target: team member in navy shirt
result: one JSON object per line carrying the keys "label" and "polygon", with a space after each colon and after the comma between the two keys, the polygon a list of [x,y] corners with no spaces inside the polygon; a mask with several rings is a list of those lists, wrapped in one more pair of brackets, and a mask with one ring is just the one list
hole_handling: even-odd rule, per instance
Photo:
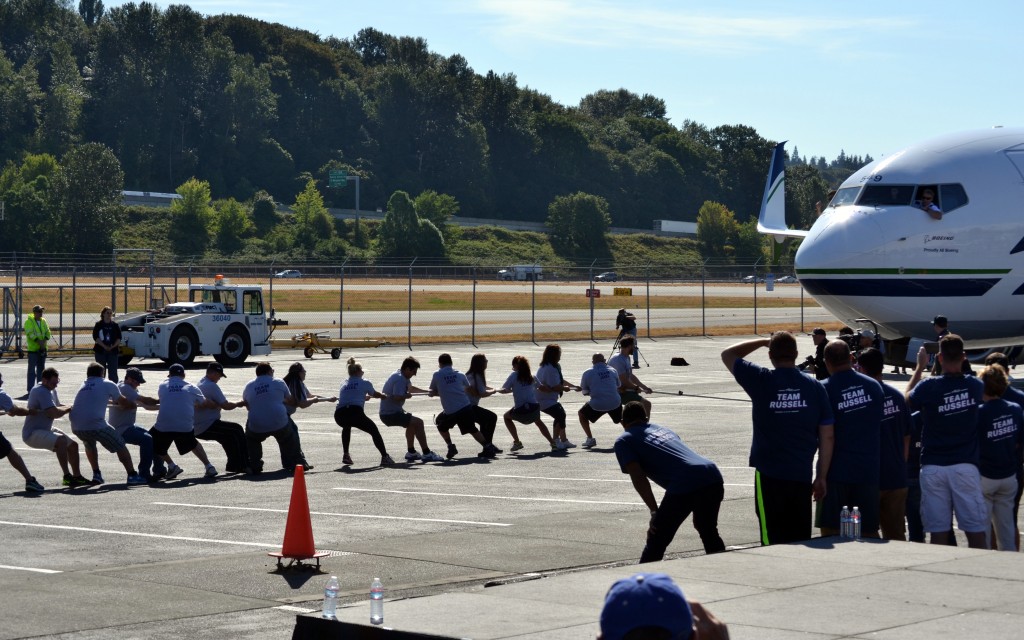
{"label": "team member in navy shirt", "polygon": [[[652,513],[646,544],[639,563],[660,561],[681,524],[693,512],[693,524],[701,539],[707,554],[725,551],[725,545],[718,532],[718,515],[724,495],[724,487],[722,475],[714,463],[690,450],[675,433],[668,429],[648,422],[644,405],[637,401],[630,401],[624,406],[622,414],[623,433],[615,441],[614,450],[622,472],[630,475],[634,487]],[[665,494],[659,507],[652,491],[650,480],[666,490]]]}
{"label": "team member in navy shirt", "polygon": [[879,520],[882,537],[888,540],[905,540],[905,522],[908,490],[907,473],[907,458],[910,440],[910,415],[902,392],[891,386],[883,383],[884,356],[876,349],[870,348],[861,352],[858,357],[858,364],[862,372],[880,383],[884,395],[881,427],[879,491]]}
{"label": "team member in navy shirt", "polygon": [[[1016,551],[1016,534],[1013,513],[1014,498],[1017,492],[1016,472],[1022,439],[1022,410],[1020,406],[1002,399],[1009,384],[1006,372],[1000,365],[988,365],[979,376],[984,385],[984,403],[979,410],[980,446],[980,462],[981,484],[986,503],[988,517],[1000,551]],[[992,548],[990,532],[986,530],[986,546]]]}
{"label": "team member in navy shirt", "polygon": [[964,376],[961,372],[964,359],[963,340],[954,333],[941,338],[938,359],[943,375],[921,380],[928,362],[928,355],[923,347],[918,351],[916,367],[907,387],[906,396],[910,409],[921,409],[923,419],[920,479],[922,524],[932,544],[946,544],[951,534],[949,524],[953,513],[971,548],[984,548],[988,526],[978,467],[979,459],[978,409],[982,402],[984,384],[974,376]]}
{"label": "team member in navy shirt", "polygon": [[828,475],[828,492],[822,502],[821,521],[822,536],[839,534],[841,506],[858,506],[861,512],[863,537],[877,537],[879,525],[879,492],[881,428],[883,400],[881,385],[875,380],[853,369],[849,344],[840,340],[833,340],[825,347],[824,357],[830,376],[823,382],[829,397],[834,418],[834,448]]}
{"label": "team member in navy shirt", "polygon": [[[761,543],[765,545],[806,540],[812,536],[811,497],[819,501],[826,496],[826,479],[831,461],[834,440],[833,425],[834,421],[827,394],[822,384],[795,368],[798,355],[795,338],[788,332],[777,332],[769,339],[750,340],[730,346],[721,355],[724,364],[752,400],[753,435],[749,463],[755,470],[755,510],[759,519]],[[775,369],[769,369],[747,361],[746,356],[762,347],[768,347],[768,356]],[[812,483],[813,459],[818,452],[817,476]]]}
{"label": "team member in navy shirt", "polygon": [[[1009,357],[999,351],[986,356],[985,365],[1000,364],[1007,373],[1009,383],[1002,399],[1020,405],[1024,410],[1024,392],[1012,385],[1012,378],[1009,373],[1010,369]],[[1019,507],[1024,491],[1024,450],[1018,457],[1018,464],[1016,472],[1016,476],[1018,487],[1014,502],[1013,515],[1013,520],[1015,524],[1015,533],[1016,549],[1020,551],[1020,533],[1018,524]]]}

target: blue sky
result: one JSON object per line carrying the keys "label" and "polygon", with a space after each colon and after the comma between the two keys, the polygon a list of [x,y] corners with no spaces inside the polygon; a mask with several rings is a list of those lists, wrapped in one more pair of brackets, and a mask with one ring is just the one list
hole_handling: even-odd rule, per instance
{"label": "blue sky", "polygon": [[349,38],[368,25],[391,35],[425,37],[431,50],[444,55],[461,53],[476,72],[515,73],[519,82],[570,106],[595,90],[625,88],[638,94],[649,93],[665,100],[670,120],[677,125],[688,119],[711,126],[745,123],[770,140],[789,140],[804,155],[868,154],[878,158],[931,135],[996,125],[1022,125],[1024,49],[1020,34],[1024,2],[873,1],[851,2],[794,1],[779,3],[721,0],[715,3],[656,0],[606,2],[602,0],[376,0],[357,3],[334,0],[200,0],[187,3],[202,14],[240,13],[330,36]]}

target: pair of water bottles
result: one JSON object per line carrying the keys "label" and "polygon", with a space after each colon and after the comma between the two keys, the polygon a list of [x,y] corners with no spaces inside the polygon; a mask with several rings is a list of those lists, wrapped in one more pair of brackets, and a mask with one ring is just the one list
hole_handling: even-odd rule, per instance
{"label": "pair of water bottles", "polygon": [[[331,576],[325,587],[322,617],[329,619],[336,619],[336,611],[340,586],[337,576]],[[370,598],[371,608],[370,623],[376,625],[383,624],[383,587],[379,578],[374,578],[370,590]]]}
{"label": "pair of water bottles", "polygon": [[857,540],[861,539],[861,514],[858,506],[854,506],[852,510],[847,506],[843,506],[840,518],[840,537],[846,539],[852,539]]}

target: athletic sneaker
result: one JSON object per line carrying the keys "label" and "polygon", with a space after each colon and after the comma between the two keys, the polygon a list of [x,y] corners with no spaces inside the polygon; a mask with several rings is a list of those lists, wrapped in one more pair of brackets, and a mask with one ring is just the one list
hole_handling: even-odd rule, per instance
{"label": "athletic sneaker", "polygon": [[147,484],[147,481],[143,478],[137,473],[133,473],[127,476],[127,485],[136,485]]}
{"label": "athletic sneaker", "polygon": [[510,448],[510,451],[516,451],[520,450],[524,448],[524,446],[522,442],[518,440],[515,440],[513,444]]}
{"label": "athletic sneaker", "polygon": [[597,442],[595,438],[589,437],[584,440],[581,447],[588,449],[596,446]]}
{"label": "athletic sneaker", "polygon": [[152,474],[152,481],[159,481],[165,479],[167,475],[167,468],[161,468],[160,469],[154,470]]}
{"label": "athletic sneaker", "polygon": [[576,447],[577,445],[568,440],[564,440],[560,442],[560,448],[565,449],[577,448]]}
{"label": "athletic sneaker", "polygon": [[499,454],[503,453],[503,450],[495,446],[492,442],[487,445],[491,450],[494,454]]}
{"label": "athletic sneaker", "polygon": [[562,450],[559,443],[555,441],[551,441],[550,445],[552,452],[557,452]]}
{"label": "athletic sneaker", "polygon": [[458,450],[454,444],[449,444],[448,447],[447,456],[446,454],[447,459],[452,459],[458,454]]}
{"label": "athletic sneaker", "polygon": [[383,454],[381,461],[380,466],[389,466],[395,464],[393,459],[387,454]]}
{"label": "athletic sneaker", "polygon": [[478,455],[478,457],[485,458],[494,458],[495,454],[489,446],[485,445],[484,447]]}
{"label": "athletic sneaker", "polygon": [[212,478],[216,477],[218,472],[214,466],[211,464],[206,466],[205,473],[205,478]]}
{"label": "athletic sneaker", "polygon": [[36,477],[32,477],[26,481],[25,488],[26,491],[35,492],[42,492],[45,490],[43,486],[34,478]]}
{"label": "athletic sneaker", "polygon": [[443,462],[445,459],[438,454],[432,451],[428,451],[422,455],[421,460],[423,462]]}
{"label": "athletic sneaker", "polygon": [[346,453],[343,456],[343,465],[350,465],[354,464],[350,454]]}
{"label": "athletic sneaker", "polygon": [[632,366],[633,369],[639,369],[641,368],[639,364],[635,363]]}
{"label": "athletic sneaker", "polygon": [[413,462],[421,459],[421,455],[415,451],[410,451],[405,454],[405,460],[408,462]]}
{"label": "athletic sneaker", "polygon": [[63,479],[62,485],[72,488],[90,484],[89,480],[80,475],[76,475],[66,474]]}
{"label": "athletic sneaker", "polygon": [[167,471],[165,477],[164,475],[165,480],[172,480],[177,477],[183,472],[183,468],[176,464],[173,464]]}
{"label": "athletic sneaker", "polygon": [[104,479],[100,471],[95,471],[92,479],[91,484],[96,485],[100,485],[105,483]]}

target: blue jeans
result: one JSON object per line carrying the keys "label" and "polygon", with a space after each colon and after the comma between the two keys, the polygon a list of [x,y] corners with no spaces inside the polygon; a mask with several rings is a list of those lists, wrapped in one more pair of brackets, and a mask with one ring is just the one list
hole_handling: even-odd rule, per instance
{"label": "blue jeans", "polygon": [[30,393],[32,389],[42,378],[42,373],[45,368],[46,351],[29,351],[28,356],[27,389]]}
{"label": "blue jeans", "polygon": [[634,338],[634,348],[632,354],[633,366],[638,369],[639,365],[639,349],[637,335],[639,330],[635,326],[630,330],[623,332],[630,335]]}
{"label": "blue jeans", "polygon": [[130,426],[121,435],[125,443],[139,446],[139,454],[140,458],[138,468],[140,476],[148,480],[152,477],[151,467],[153,466],[153,440],[151,435],[143,428],[136,426]]}

